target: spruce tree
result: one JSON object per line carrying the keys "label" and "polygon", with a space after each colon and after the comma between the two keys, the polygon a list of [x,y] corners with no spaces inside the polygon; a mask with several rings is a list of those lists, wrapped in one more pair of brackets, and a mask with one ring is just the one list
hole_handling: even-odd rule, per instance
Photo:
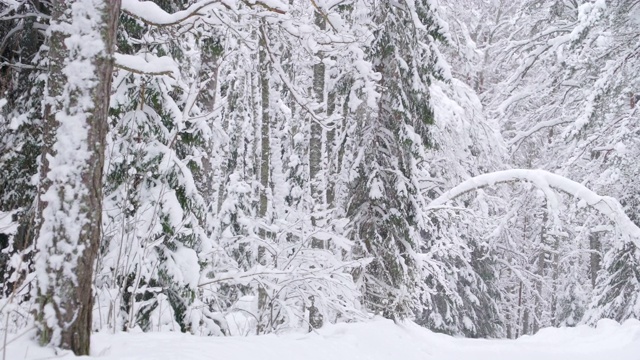
{"label": "spruce tree", "polygon": [[358,178],[351,185],[352,192],[347,215],[352,219],[351,236],[356,240],[360,255],[373,257],[371,263],[366,267],[363,278],[365,304],[371,310],[388,318],[403,318],[411,315],[416,300],[425,289],[418,252],[425,233],[425,224],[421,222],[420,206],[425,201],[416,186],[416,157],[432,144],[428,128],[434,122],[429,100],[429,85],[432,77],[438,77],[437,56],[433,46],[442,37],[428,1],[403,1],[395,3],[381,1],[372,6],[373,40],[368,49],[374,70],[379,74],[379,96],[376,100],[376,109],[368,112],[360,124],[362,156],[357,166]]}

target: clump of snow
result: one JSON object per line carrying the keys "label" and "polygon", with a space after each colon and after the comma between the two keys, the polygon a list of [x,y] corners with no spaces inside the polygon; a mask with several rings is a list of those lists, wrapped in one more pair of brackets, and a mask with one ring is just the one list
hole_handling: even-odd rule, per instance
{"label": "clump of snow", "polygon": [[166,267],[169,273],[178,284],[184,284],[194,290],[197,286],[200,275],[200,267],[198,263],[198,256],[194,250],[178,244],[178,249],[175,251],[170,253],[167,261],[168,263]]}
{"label": "clump of snow", "polygon": [[15,212],[16,211],[10,212],[6,212],[0,211],[0,232],[4,233],[5,234],[15,234],[17,231],[18,227],[18,223],[14,221],[13,220],[13,216]]}
{"label": "clump of snow", "polygon": [[175,78],[179,78],[180,74],[179,68],[175,61],[171,57],[167,56],[158,57],[152,54],[144,54],[145,59],[138,55],[130,55],[117,53],[113,55],[117,65],[130,71],[135,71],[141,73],[152,74],[156,75],[161,74],[167,74]]}

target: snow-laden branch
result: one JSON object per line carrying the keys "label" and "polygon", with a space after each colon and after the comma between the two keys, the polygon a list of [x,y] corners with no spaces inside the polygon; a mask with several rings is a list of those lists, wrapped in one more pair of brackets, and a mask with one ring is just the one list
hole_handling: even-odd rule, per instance
{"label": "snow-laden branch", "polygon": [[552,193],[551,189],[558,190],[584,201],[587,205],[594,208],[603,215],[610,219],[625,236],[637,246],[640,247],[640,228],[633,223],[624,212],[621,205],[615,198],[599,195],[582,185],[565,177],[542,170],[520,169],[512,169],[480,175],[467,180],[436,198],[427,206],[427,210],[436,210],[451,200],[471,191],[501,183],[514,182],[529,182],[539,188],[548,196]]}
{"label": "snow-laden branch", "polygon": [[[172,13],[168,13],[152,1],[128,0],[123,0],[121,6],[123,12],[149,25],[160,27],[172,26],[180,24],[193,17],[204,15],[208,9],[219,4],[230,9],[236,7],[236,1],[230,0],[207,0],[199,1],[191,5],[186,9]],[[242,0],[246,5],[250,7],[258,6],[269,11],[281,14],[287,13],[288,9],[287,5],[278,0]]]}
{"label": "snow-laden branch", "polygon": [[525,131],[517,133],[515,137],[508,142],[509,145],[513,146],[517,145],[525,139],[534,134],[538,132],[547,128],[554,127],[559,125],[563,125],[572,122],[563,118],[555,119],[556,118],[549,120],[540,122],[536,124],[532,127]]}
{"label": "snow-laden branch", "polygon": [[145,59],[139,55],[130,55],[114,53],[115,67],[134,73],[148,75],[152,75],[156,76],[161,75],[167,75],[175,79],[179,77],[180,73],[178,66],[172,58],[167,56],[159,57],[150,54],[146,54],[147,59]]}
{"label": "snow-laden branch", "polygon": [[266,278],[264,277],[281,278],[283,280],[298,279],[302,278],[307,279],[318,278],[322,278],[336,273],[340,273],[352,268],[363,267],[370,263],[372,260],[370,257],[351,261],[329,268],[317,269],[306,269],[288,270],[268,269],[261,266],[256,267],[248,271],[240,272],[234,272],[224,273],[224,276],[204,281],[199,283],[198,287],[219,283],[230,282],[246,284],[257,278]]}
{"label": "snow-laden branch", "polygon": [[220,2],[219,0],[211,0],[201,1],[193,4],[186,9],[172,13],[168,13],[155,3],[151,1],[127,0],[123,0],[121,5],[122,11],[135,18],[147,24],[160,27],[176,25],[194,16],[200,15],[200,12],[213,5]]}

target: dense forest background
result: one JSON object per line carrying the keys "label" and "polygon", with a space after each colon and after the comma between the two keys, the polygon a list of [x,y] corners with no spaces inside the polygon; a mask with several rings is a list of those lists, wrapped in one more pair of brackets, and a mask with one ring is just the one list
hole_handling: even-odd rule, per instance
{"label": "dense forest background", "polygon": [[[640,2],[625,0],[191,0],[123,1],[0,0],[0,274],[2,278],[0,318],[4,332],[17,334],[36,327],[45,343],[74,347],[64,338],[67,325],[81,318],[94,330],[182,331],[202,335],[237,335],[278,333],[294,329],[311,331],[325,323],[360,321],[376,314],[396,320],[409,318],[434,331],[471,337],[517,337],[547,326],[571,326],[607,318],[618,320],[640,317],[640,254],[637,249],[640,199],[640,119],[636,102],[640,102]],[[88,293],[78,313],[64,301]],[[464,181],[468,188],[449,197],[447,191]],[[475,177],[504,170],[507,177]],[[508,169],[542,169],[529,172]]]}

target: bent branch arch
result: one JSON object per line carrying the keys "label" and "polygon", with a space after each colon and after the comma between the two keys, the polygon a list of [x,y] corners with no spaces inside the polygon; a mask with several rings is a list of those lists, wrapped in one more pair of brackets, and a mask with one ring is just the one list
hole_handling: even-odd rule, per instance
{"label": "bent branch arch", "polygon": [[469,192],[482,188],[502,183],[517,182],[529,182],[544,192],[550,203],[558,203],[553,189],[563,192],[581,200],[611,220],[626,238],[640,248],[640,228],[634,224],[624,212],[620,203],[614,198],[606,196],[601,196],[581,184],[560,175],[554,174],[544,170],[534,169],[512,169],[489,173],[477,176],[467,180],[439,196],[428,205],[426,210],[436,210],[444,205],[449,201]]}

